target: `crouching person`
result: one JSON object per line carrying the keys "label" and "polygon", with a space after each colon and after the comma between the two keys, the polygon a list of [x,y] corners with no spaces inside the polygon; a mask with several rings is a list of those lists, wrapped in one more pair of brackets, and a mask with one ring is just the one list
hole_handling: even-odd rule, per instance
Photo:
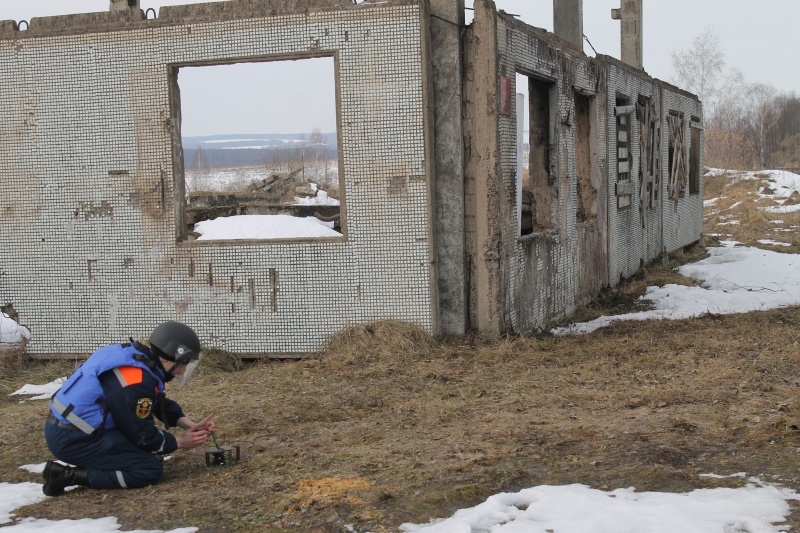
{"label": "crouching person", "polygon": [[[43,492],[49,496],[60,496],[69,485],[81,485],[96,489],[143,487],[157,482],[163,474],[163,456],[181,448],[201,447],[215,428],[210,415],[197,424],[187,418],[179,404],[167,398],[164,393],[165,383],[175,379],[183,386],[200,360],[200,344],[198,336],[190,327],[179,322],[171,321],[157,326],[149,338],[150,348],[131,339],[129,343],[105,346],[94,352],[65,382],[52,398],[44,432],[48,447],[54,456],[68,465],[50,460],[45,463]],[[164,423],[166,430],[175,425],[184,430],[178,437],[156,426],[154,417]]]}

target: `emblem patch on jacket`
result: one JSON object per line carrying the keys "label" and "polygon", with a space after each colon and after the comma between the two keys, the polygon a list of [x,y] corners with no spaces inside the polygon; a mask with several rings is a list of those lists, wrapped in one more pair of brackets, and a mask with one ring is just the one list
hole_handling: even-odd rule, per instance
{"label": "emblem patch on jacket", "polygon": [[140,398],[137,402],[136,412],[137,416],[143,419],[147,418],[151,415],[153,401],[149,398]]}

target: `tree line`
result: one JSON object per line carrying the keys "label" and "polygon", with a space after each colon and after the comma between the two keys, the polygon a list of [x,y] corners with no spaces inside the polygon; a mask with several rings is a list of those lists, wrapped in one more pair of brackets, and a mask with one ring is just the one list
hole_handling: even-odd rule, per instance
{"label": "tree line", "polygon": [[244,167],[262,167],[266,173],[276,172],[299,176],[302,181],[312,180],[317,183],[327,184],[338,179],[337,150],[328,146],[325,137],[318,128],[314,128],[307,139],[303,134],[298,141],[261,148],[238,148],[234,149],[208,148],[201,145],[196,148],[189,148],[184,151],[184,167],[196,174],[206,174],[213,169]]}
{"label": "tree line", "polygon": [[800,169],[800,100],[795,93],[780,93],[770,83],[748,82],[737,68],[728,66],[717,34],[710,28],[695,38],[688,49],[672,51],[672,62],[676,84],[698,96],[704,104],[705,144],[705,165],[711,167],[745,170],[756,170],[774,168]]}
{"label": "tree line", "polygon": [[267,147],[249,148],[211,148],[201,145],[195,148],[184,148],[184,160],[186,168],[202,171],[217,168],[232,168],[246,166],[263,166],[278,171],[291,171],[304,166],[314,166],[330,160],[334,160],[338,157],[336,149],[328,146],[324,135],[316,127],[309,135],[307,139],[303,136],[296,142],[285,143]]}

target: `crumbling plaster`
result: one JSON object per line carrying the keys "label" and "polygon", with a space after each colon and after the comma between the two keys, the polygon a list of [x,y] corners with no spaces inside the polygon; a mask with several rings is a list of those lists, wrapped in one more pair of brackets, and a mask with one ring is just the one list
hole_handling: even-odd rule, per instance
{"label": "crumbling plaster", "polygon": [[[577,193],[575,158],[574,97],[576,91],[595,99],[593,125],[600,133],[605,131],[605,71],[565,41],[504,14],[495,15],[493,2],[477,1],[475,5],[475,19],[469,37],[472,50],[468,79],[473,85],[466,108],[473,110],[467,142],[470,147],[467,179],[474,189],[473,212],[477,220],[487,220],[485,225],[477,223],[469,249],[474,278],[471,284],[474,319],[481,329],[495,332],[537,330],[569,314],[578,306],[589,302],[607,282],[607,246],[604,135],[597,135],[592,160],[598,171],[592,177],[598,196],[596,215],[591,223],[578,224],[576,220]],[[519,237],[516,225],[516,177],[515,112],[507,116],[497,113],[499,76],[515,77],[517,72],[553,83],[556,101],[551,154],[551,183],[544,186],[554,189],[555,204],[552,208],[553,229]],[[489,121],[496,121],[498,127],[488,128]]]}

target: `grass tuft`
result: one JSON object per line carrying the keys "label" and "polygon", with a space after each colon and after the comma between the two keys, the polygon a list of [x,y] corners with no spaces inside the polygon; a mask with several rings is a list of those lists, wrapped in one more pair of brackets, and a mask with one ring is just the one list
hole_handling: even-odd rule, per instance
{"label": "grass tuft", "polygon": [[0,375],[4,379],[12,379],[17,376],[28,366],[30,359],[23,347],[14,346],[0,349]]}
{"label": "grass tuft", "polygon": [[417,325],[395,320],[381,320],[346,328],[332,335],[323,350],[323,358],[327,361],[333,361],[345,365],[362,365],[370,362],[391,360],[401,362],[411,362],[428,356],[436,344],[432,336]]}
{"label": "grass tuft", "polygon": [[218,348],[208,347],[202,348],[202,360],[197,370],[206,373],[229,373],[241,371],[245,366],[243,360],[239,355]]}

